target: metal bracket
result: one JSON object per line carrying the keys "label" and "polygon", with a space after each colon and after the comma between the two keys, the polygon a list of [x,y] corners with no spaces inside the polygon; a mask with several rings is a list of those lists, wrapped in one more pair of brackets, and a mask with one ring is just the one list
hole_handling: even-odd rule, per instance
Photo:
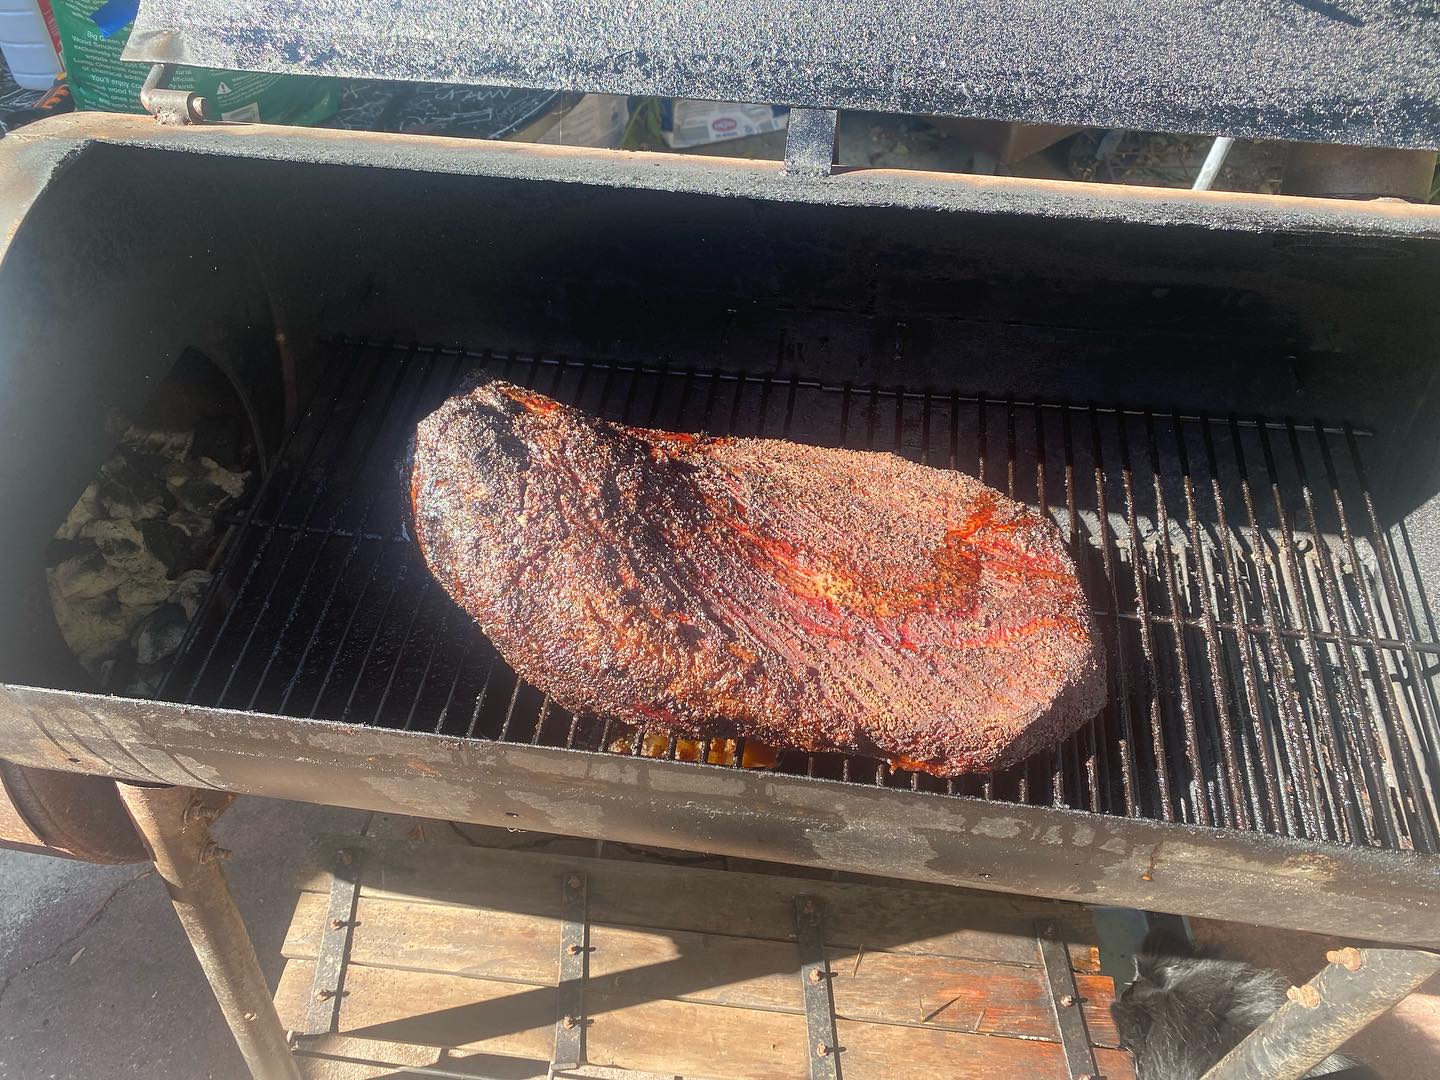
{"label": "metal bracket", "polygon": [[1099,1080],[1099,1074],[1081,1006],[1081,999],[1071,966],[1067,944],[1061,935],[1058,923],[1051,918],[1035,921],[1036,935],[1053,1011],[1071,1080]]}
{"label": "metal bracket", "polygon": [[825,954],[822,913],[822,902],[814,896],[796,896],[795,913],[802,993],[806,1016],[808,1040],[807,1053],[810,1080],[841,1080],[840,1053],[837,1034],[830,973]]}
{"label": "metal bracket", "polygon": [[588,975],[588,878],[583,872],[573,871],[565,877],[562,891],[559,975],[556,1029],[550,1074],[554,1075],[557,1070],[577,1068],[585,1062],[585,1013],[584,990]]}
{"label": "metal bracket", "polygon": [[176,68],[175,64],[154,64],[142,86],[139,97],[142,107],[162,125],[184,125],[214,122],[216,118],[213,105],[208,99],[192,92],[168,89]]}
{"label": "metal bracket", "polygon": [[838,113],[834,110],[802,108],[792,108],[789,115],[785,147],[784,174],[814,178],[829,176],[836,161],[838,124]]}
{"label": "metal bracket", "polygon": [[338,850],[332,875],[329,902],[316,957],[304,1028],[299,1034],[316,1035],[333,1032],[337,1027],[344,980],[344,968],[349,956],[355,922],[363,849],[346,847]]}

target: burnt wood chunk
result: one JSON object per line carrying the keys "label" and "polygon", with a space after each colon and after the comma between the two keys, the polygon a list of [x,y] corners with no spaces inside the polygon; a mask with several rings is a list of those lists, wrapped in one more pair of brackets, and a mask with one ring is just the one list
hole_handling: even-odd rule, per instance
{"label": "burnt wood chunk", "polygon": [[411,497],[416,536],[430,569],[455,602],[473,617],[516,671],[567,709],[614,717],[650,730],[702,737],[753,737],[779,746],[865,753],[942,776],[1006,767],[1065,738],[1100,709],[1105,695],[1103,660],[1075,570],[1056,525],[967,475],[921,466],[890,454],[815,447],[777,440],[708,437],[626,427],[594,418],[527,389],[492,380],[446,402],[420,423],[412,450]]}

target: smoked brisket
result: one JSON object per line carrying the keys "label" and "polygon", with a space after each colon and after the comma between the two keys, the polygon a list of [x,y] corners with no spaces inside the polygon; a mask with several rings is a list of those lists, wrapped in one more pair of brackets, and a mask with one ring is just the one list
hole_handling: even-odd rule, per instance
{"label": "smoked brisket", "polygon": [[781,747],[858,752],[943,776],[1004,767],[1065,738],[1098,711],[1106,699],[1103,658],[1074,566],[1056,524],[966,475],[922,466],[891,454],[824,448],[770,439],[722,438],[621,427],[504,381],[490,381],[446,402],[419,424],[412,452],[411,497],[416,536],[431,572],[519,674],[570,711],[616,718],[654,732],[703,737],[752,737]]}

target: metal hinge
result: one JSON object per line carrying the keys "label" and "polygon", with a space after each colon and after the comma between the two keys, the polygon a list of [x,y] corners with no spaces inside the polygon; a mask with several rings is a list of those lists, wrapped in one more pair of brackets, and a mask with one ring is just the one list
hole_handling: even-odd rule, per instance
{"label": "metal hinge", "polygon": [[217,118],[213,104],[206,98],[193,92],[169,89],[169,85],[176,69],[175,64],[154,64],[143,85],[139,97],[142,107],[160,123],[166,125],[187,125],[214,122]]}
{"label": "metal hinge", "polygon": [[821,178],[831,175],[837,152],[838,112],[834,110],[802,108],[792,108],[789,115],[785,148],[783,174],[791,176]]}

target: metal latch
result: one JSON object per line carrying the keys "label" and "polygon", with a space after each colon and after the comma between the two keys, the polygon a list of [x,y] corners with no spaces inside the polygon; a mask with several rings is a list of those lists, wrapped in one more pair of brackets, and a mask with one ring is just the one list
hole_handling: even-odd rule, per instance
{"label": "metal latch", "polygon": [[142,87],[139,96],[141,106],[160,123],[166,125],[186,125],[213,122],[217,119],[213,103],[208,99],[194,92],[170,89],[169,85],[176,69],[175,64],[154,64]]}

